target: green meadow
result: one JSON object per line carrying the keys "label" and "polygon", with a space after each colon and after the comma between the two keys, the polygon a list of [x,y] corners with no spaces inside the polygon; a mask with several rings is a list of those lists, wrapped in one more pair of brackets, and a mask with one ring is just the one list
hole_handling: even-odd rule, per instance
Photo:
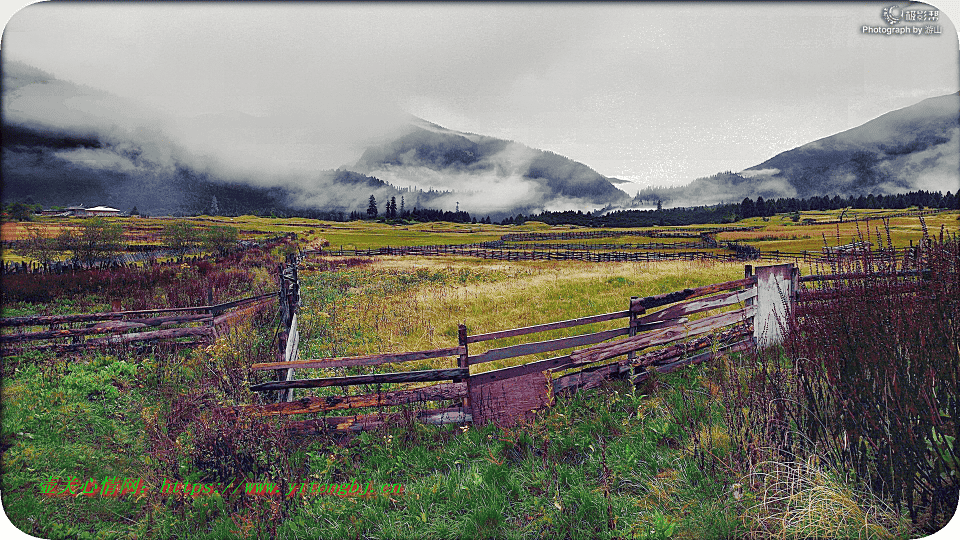
{"label": "green meadow", "polygon": [[[631,538],[654,539],[763,538],[915,538],[941,523],[912,522],[906,508],[882,496],[816,445],[770,448],[770,440],[752,437],[771,421],[764,406],[772,387],[758,381],[789,373],[794,360],[785,349],[727,356],[716,362],[654,376],[635,389],[626,381],[611,381],[600,388],[557,397],[554,404],[518,427],[431,425],[408,422],[353,435],[287,433],[282,418],[257,416],[246,409],[234,418],[217,411],[262,402],[248,387],[269,377],[249,366],[275,360],[277,313],[267,309],[210,346],[173,353],[149,349],[110,350],[61,356],[33,351],[3,358],[0,388],[3,507],[10,520],[24,532],[44,538]],[[644,263],[590,263],[567,261],[499,261],[454,257],[334,258],[309,254],[301,266],[301,359],[455,347],[459,323],[481,333],[628,309],[629,298],[742,278],[744,264],[703,261]],[[296,231],[300,249],[462,244],[496,240],[506,233],[574,230],[535,223],[521,225],[344,223],[248,217],[194,219],[197,226],[230,224],[247,240]],[[802,225],[783,215],[738,222],[763,229],[719,234],[719,239],[751,244],[765,251],[820,251],[825,241],[834,246],[866,235],[864,222]],[[297,484],[403,485],[402,492],[361,497],[290,492]],[[84,289],[57,301],[57,313],[88,311],[110,304],[102,292]],[[919,243],[924,231],[916,217],[889,220],[890,243],[900,247]],[[236,294],[269,286],[268,263],[237,268]],[[957,231],[959,212],[944,212],[925,219],[930,235]],[[160,492],[167,481],[218,486],[214,493],[195,496]],[[140,479],[145,489],[117,496],[104,496],[104,479]],[[48,306],[23,302],[3,305],[4,316],[51,312]],[[887,229],[880,219],[870,222],[871,234],[873,243],[887,245]],[[277,484],[276,496],[247,493],[247,483]],[[635,243],[671,240],[626,236],[591,243]],[[4,223],[4,240],[12,239],[32,225]],[[177,288],[199,275],[185,268],[168,287]],[[342,393],[340,389],[297,390],[296,397]],[[140,229],[161,230],[163,219],[135,220]],[[802,219],[835,220],[839,213],[803,212]],[[408,367],[453,366],[452,357]],[[278,264],[285,249],[259,255]],[[607,329],[613,322],[576,329],[577,333]],[[571,335],[557,331],[536,335],[539,340]],[[300,370],[296,377],[322,376],[320,370]],[[784,431],[802,439],[803,425]],[[504,360],[477,368],[494,369],[508,365]],[[91,479],[101,489],[84,496]],[[350,393],[376,392],[376,388],[356,387]]]}

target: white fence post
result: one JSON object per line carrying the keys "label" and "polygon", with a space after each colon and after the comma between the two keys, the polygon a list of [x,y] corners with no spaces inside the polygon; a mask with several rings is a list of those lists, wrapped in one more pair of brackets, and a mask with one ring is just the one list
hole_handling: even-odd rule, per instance
{"label": "white fence post", "polygon": [[777,265],[756,267],[757,282],[756,313],[754,320],[754,337],[758,347],[764,347],[781,343],[784,339],[788,325],[789,317],[794,296],[793,263]]}

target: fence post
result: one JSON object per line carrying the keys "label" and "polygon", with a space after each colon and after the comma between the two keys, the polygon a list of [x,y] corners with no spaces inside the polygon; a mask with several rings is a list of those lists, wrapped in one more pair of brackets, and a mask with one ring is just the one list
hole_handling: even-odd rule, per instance
{"label": "fence post", "polygon": [[793,305],[795,264],[791,263],[778,265],[757,267],[757,277],[756,314],[754,318],[754,337],[758,347],[764,347],[782,342],[784,338]]}
{"label": "fence post", "polygon": [[[469,357],[467,347],[467,329],[465,325],[461,323],[458,327],[458,338],[459,346],[464,348],[464,352],[458,357],[458,367],[462,369],[469,369]],[[470,379],[469,374],[464,380],[466,387],[466,391],[465,396],[462,401],[462,405],[465,410],[471,408],[470,395]]]}
{"label": "fence post", "polygon": [[[631,337],[636,336],[638,327],[637,312],[634,305],[638,306],[639,298],[638,296],[631,296],[629,306],[630,315],[629,316],[629,336]],[[629,376],[631,383],[631,393],[635,392],[635,369],[632,363],[636,356],[636,351],[631,350],[627,356],[628,362]]]}

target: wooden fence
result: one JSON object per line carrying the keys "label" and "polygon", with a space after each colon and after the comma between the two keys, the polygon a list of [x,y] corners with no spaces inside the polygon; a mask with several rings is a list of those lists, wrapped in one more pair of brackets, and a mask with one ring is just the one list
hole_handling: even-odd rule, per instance
{"label": "wooden fence", "polygon": [[[19,354],[27,350],[48,350],[60,353],[114,346],[126,346],[138,343],[163,343],[173,348],[191,347],[205,344],[224,334],[239,320],[277,300],[277,292],[271,292],[215,305],[66,315],[33,316],[0,318],[0,327],[4,330],[0,337],[0,356]],[[186,337],[188,341],[174,341]],[[35,342],[46,342],[39,345]]]}
{"label": "wooden fence", "polygon": [[[168,249],[160,249],[155,246],[141,245],[128,245],[123,252],[111,257],[96,260],[92,262],[85,262],[74,260],[54,261],[48,264],[42,264],[34,262],[20,262],[0,261],[0,275],[25,274],[63,274],[95,269],[112,269],[142,264],[153,266],[173,265],[180,264],[184,261],[195,262],[199,260],[209,260],[221,258],[221,253],[206,253],[199,248],[192,248],[182,252]],[[259,247],[269,248],[289,238],[297,239],[296,233],[284,233],[261,241],[245,240],[238,241],[232,251],[237,252]],[[21,241],[3,241],[3,251],[15,249]],[[166,262],[158,262],[164,258]]]}
{"label": "wooden fence", "polygon": [[[796,263],[813,264],[825,264],[837,261],[837,255],[818,251],[789,252],[777,250],[763,251],[751,246],[725,241],[724,246],[735,253],[722,253],[714,251],[598,251],[592,249],[519,249],[512,247],[497,248],[467,247],[456,245],[409,246],[362,249],[343,249],[323,250],[322,254],[329,256],[351,257],[402,256],[462,256],[505,261],[534,261],[545,260],[597,262],[655,262],[675,260],[709,260],[725,262],[762,261],[780,261],[791,260]],[[917,251],[911,248],[899,248],[893,256],[907,256]],[[890,258],[890,254],[869,255],[878,258]],[[677,245],[675,249],[690,247]],[[855,257],[862,257],[861,253],[856,253]],[[315,251],[307,253],[322,253]]]}
{"label": "wooden fence", "polygon": [[[743,279],[641,298],[632,297],[624,310],[533,326],[472,335],[461,323],[456,346],[432,350],[348,357],[280,361],[253,365],[252,370],[290,372],[294,368],[326,369],[393,364],[440,358],[455,359],[455,364],[445,368],[304,379],[284,378],[251,386],[252,390],[261,392],[369,384],[417,383],[447,381],[432,385],[400,388],[359,395],[316,396],[246,408],[258,414],[282,416],[333,412],[359,408],[377,408],[377,412],[287,422],[293,431],[362,430],[403,419],[414,419],[429,424],[494,422],[501,425],[513,424],[537,409],[551,405],[556,394],[594,387],[611,378],[631,378],[635,384],[649,376],[651,369],[667,372],[730,352],[751,349],[755,343],[771,344],[782,338],[788,307],[797,285],[798,271],[793,264],[759,267],[755,276],[748,264]],[[489,348],[472,354],[479,344],[624,319],[625,325],[611,329],[559,338]],[[559,356],[481,372],[482,364],[559,351]],[[449,403],[445,406],[412,412],[404,405],[428,403]],[[403,407],[390,413],[383,407]]]}

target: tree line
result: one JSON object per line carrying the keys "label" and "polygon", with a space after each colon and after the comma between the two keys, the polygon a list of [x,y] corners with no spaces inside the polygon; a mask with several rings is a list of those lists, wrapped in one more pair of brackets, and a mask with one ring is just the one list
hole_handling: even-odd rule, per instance
{"label": "tree line", "polygon": [[458,206],[457,211],[447,211],[414,207],[412,211],[405,208],[405,202],[402,195],[399,206],[394,195],[385,205],[384,212],[380,213],[376,199],[374,195],[370,195],[367,209],[365,213],[354,211],[349,214],[349,220],[376,220],[382,222],[393,222],[397,221],[412,222],[429,222],[476,223],[492,223],[491,217],[487,216],[479,220],[465,211],[461,211]]}
{"label": "tree line", "polygon": [[960,198],[955,194],[919,190],[903,194],[855,196],[817,196],[806,198],[781,198],[766,200],[761,196],[756,199],[746,198],[740,203],[730,203],[711,206],[664,208],[659,205],[657,210],[620,210],[606,213],[600,212],[565,211],[559,212],[548,211],[528,216],[522,214],[503,220],[502,224],[521,224],[527,221],[537,221],[552,225],[570,224],[591,227],[631,227],[676,226],[698,224],[724,224],[754,217],[767,217],[787,212],[795,222],[800,220],[799,212],[809,211],[837,210],[846,208],[861,209],[905,209],[910,207],[960,209]]}

